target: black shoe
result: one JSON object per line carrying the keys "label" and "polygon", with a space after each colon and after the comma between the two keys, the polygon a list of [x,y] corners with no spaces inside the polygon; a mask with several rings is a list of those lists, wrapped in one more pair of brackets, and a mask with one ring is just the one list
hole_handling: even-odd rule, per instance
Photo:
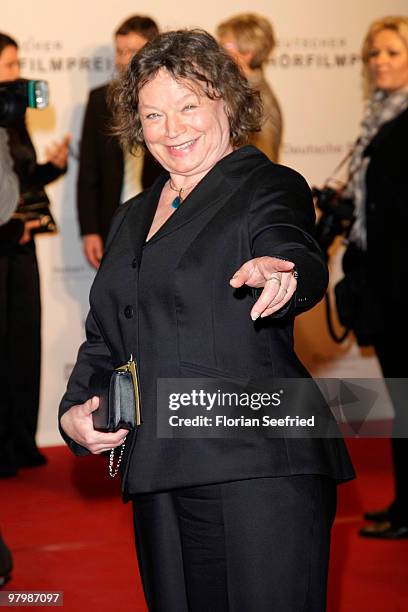
{"label": "black shoe", "polygon": [[12,565],[12,557],[10,551],[0,535],[0,589],[9,581],[11,577]]}
{"label": "black shoe", "polygon": [[17,469],[13,466],[1,465],[0,468],[0,478],[6,478],[15,477],[17,474]]}
{"label": "black shoe", "polygon": [[367,512],[363,515],[365,520],[375,522],[382,523],[390,520],[389,513],[389,508],[386,508],[382,510],[372,511]]}
{"label": "black shoe", "polygon": [[359,535],[363,537],[376,539],[380,539],[395,540],[404,539],[408,538],[408,525],[401,525],[393,523],[389,521],[387,521],[380,523],[375,523],[372,525],[363,528],[359,530]]}
{"label": "black shoe", "polygon": [[11,579],[11,575],[8,571],[8,573],[2,574],[0,574],[0,589],[2,589],[2,587]]}

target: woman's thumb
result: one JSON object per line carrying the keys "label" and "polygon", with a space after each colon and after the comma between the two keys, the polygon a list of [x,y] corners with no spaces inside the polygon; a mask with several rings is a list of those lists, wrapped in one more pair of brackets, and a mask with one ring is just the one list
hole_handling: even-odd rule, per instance
{"label": "woman's thumb", "polygon": [[85,404],[86,407],[89,414],[95,411],[99,406],[99,398],[98,396],[94,396],[88,400],[87,401]]}

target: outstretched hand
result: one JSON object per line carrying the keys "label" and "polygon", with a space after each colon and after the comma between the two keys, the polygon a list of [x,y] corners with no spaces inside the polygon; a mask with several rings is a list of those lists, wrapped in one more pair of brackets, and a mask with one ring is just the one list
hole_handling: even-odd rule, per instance
{"label": "outstretched hand", "polygon": [[262,293],[251,310],[250,316],[254,322],[259,317],[263,318],[271,315],[287,304],[292,297],[296,289],[297,283],[294,266],[293,262],[273,257],[265,256],[249,260],[240,267],[235,273],[230,281],[230,285],[235,288],[239,288],[245,284],[253,288],[263,288]]}

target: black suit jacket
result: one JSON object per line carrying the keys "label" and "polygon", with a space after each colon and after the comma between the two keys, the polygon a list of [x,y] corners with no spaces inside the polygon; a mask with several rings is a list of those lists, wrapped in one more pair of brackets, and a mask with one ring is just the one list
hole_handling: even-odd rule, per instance
{"label": "black suit jacket", "polygon": [[[80,151],[80,161],[77,188],[77,199],[78,215],[81,235],[95,233],[101,235],[105,241],[114,214],[120,202],[124,171],[124,164],[123,153],[117,138],[109,133],[111,120],[111,113],[108,107],[107,98],[108,84],[91,90],[83,124]],[[162,170],[161,166],[157,163],[148,151],[144,156],[142,176],[142,184],[145,189],[152,184]]]}
{"label": "black suit jacket", "polygon": [[[327,272],[323,256],[314,238],[314,213],[310,190],[302,177],[290,169],[273,164],[254,147],[248,146],[238,150],[223,159],[210,171],[178,210],[149,242],[155,242],[174,234],[185,250],[175,269],[174,294],[166,307],[175,309],[177,339],[173,359],[180,377],[202,376],[271,377],[300,377],[309,376],[293,350],[293,315],[312,307],[324,294],[327,282]],[[353,472],[342,440],[176,440],[156,439],[153,408],[136,434],[129,435],[123,473],[124,492],[155,490],[245,478],[310,473],[325,474],[340,480],[352,477]],[[153,187],[121,207],[113,223],[105,254],[91,290],[90,300],[91,308],[86,325],[87,339],[80,349],[77,361],[60,407],[60,416],[73,405],[87,401],[89,378],[97,367],[111,369],[126,361],[130,354],[138,355],[138,272],[144,243],[167,175],[162,175]],[[299,275],[296,296],[284,315],[251,322],[249,315],[254,298],[249,288],[238,294],[228,284],[232,275],[246,260],[263,255],[278,256],[295,262]],[[82,454],[88,452],[64,436],[75,453]],[[137,469],[133,469],[131,459],[138,456]],[[165,306],[158,302],[157,317]],[[146,372],[150,365],[143,361]]]}
{"label": "black suit jacket", "polygon": [[[406,325],[406,316],[408,304],[408,285],[406,278],[408,212],[408,178],[407,155],[408,131],[408,108],[399,116],[383,125],[364,153],[370,158],[366,174],[367,259],[373,297],[378,308],[379,319],[382,323],[381,331],[385,331],[390,319],[390,312],[396,328],[401,324]],[[379,289],[385,281],[386,290]]]}

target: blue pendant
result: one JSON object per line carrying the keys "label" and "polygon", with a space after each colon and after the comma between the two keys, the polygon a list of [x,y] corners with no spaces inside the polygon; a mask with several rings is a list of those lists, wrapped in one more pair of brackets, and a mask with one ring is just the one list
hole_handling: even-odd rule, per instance
{"label": "blue pendant", "polygon": [[178,197],[175,197],[171,205],[174,209],[178,209],[182,202],[182,200],[180,196],[176,196]]}

